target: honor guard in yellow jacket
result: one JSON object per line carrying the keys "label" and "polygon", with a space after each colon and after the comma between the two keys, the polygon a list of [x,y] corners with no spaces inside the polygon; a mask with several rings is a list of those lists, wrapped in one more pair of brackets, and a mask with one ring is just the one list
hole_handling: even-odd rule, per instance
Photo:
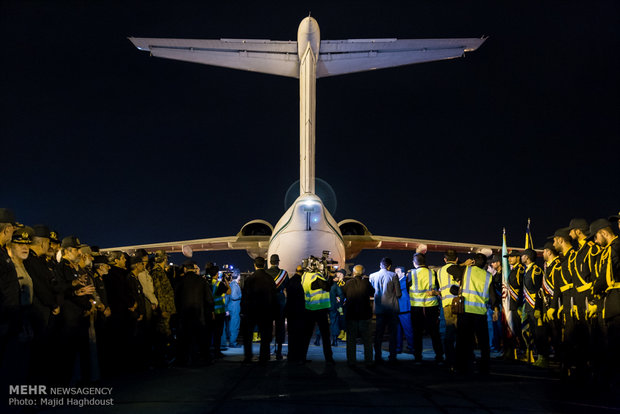
{"label": "honor guard in yellow jacket", "polygon": [[457,315],[457,341],[456,350],[458,371],[465,373],[471,372],[473,365],[474,345],[476,341],[481,350],[480,373],[489,374],[490,354],[490,348],[487,319],[487,307],[490,306],[493,310],[493,320],[497,320],[499,316],[498,298],[492,286],[492,275],[485,270],[487,258],[478,252],[475,256],[475,266],[452,266],[447,270],[455,279],[461,283],[461,290],[464,301],[464,313]]}
{"label": "honor guard in yellow jacket", "polygon": [[425,328],[431,338],[435,355],[435,360],[439,362],[443,361],[443,349],[439,332],[439,317],[440,313],[439,302],[439,285],[435,272],[426,266],[425,254],[417,253],[413,257],[413,261],[414,269],[409,270],[409,276],[411,280],[411,285],[409,292],[413,333],[413,349],[414,357],[416,362],[421,362],[423,349],[423,333]]}
{"label": "honor guard in yellow jacket", "polygon": [[557,251],[561,253],[561,262],[560,271],[557,275],[554,287],[553,306],[548,310],[547,315],[548,319],[552,320],[556,317],[559,318],[562,328],[562,341],[556,352],[558,355],[562,365],[562,375],[571,375],[570,369],[574,359],[574,323],[573,316],[571,311],[572,307],[573,293],[572,295],[573,282],[570,265],[574,260],[574,256],[575,252],[572,246],[568,228],[557,229],[552,237],[554,245]]}
{"label": "honor guard in yellow jacket", "polygon": [[557,319],[549,320],[546,314],[552,306],[554,286],[557,275],[560,271],[561,266],[557,251],[553,246],[553,242],[548,241],[545,245],[543,251],[543,257],[545,261],[544,272],[541,286],[537,293],[536,302],[535,318],[542,321],[541,323],[537,322],[535,338],[538,355],[537,361],[534,365],[541,367],[548,367],[549,357],[552,345],[555,350],[560,339],[561,328]]}
{"label": "honor guard in yellow jacket", "polygon": [[508,279],[508,292],[509,298],[508,305],[513,319],[512,324],[514,331],[513,336],[509,338],[505,338],[504,356],[509,359],[518,359],[518,352],[521,347],[522,338],[521,325],[521,318],[522,292],[524,268],[520,261],[521,257],[520,252],[513,250],[507,255],[509,264],[511,268]]}
{"label": "honor guard in yellow jacket", "polygon": [[536,296],[542,284],[543,272],[541,268],[535,263],[536,257],[536,252],[530,248],[523,251],[521,259],[525,267],[525,272],[523,278],[523,293],[524,303],[523,310],[528,328],[522,333],[525,339],[527,363],[535,363],[533,358],[535,333],[537,326],[542,325],[542,320],[540,312],[536,313]]}
{"label": "honor guard in yellow jacket", "polygon": [[606,336],[602,342],[607,345],[603,357],[604,364],[602,368],[603,379],[609,384],[618,383],[620,370],[620,241],[612,229],[611,223],[604,219],[598,219],[591,224],[589,233],[598,245],[602,247],[600,258],[595,269],[596,276],[593,287],[593,294],[604,300],[592,303],[588,312],[590,317],[597,314],[604,320]]}
{"label": "honor guard in yellow jacket", "polygon": [[321,336],[323,339],[323,351],[326,362],[332,364],[334,363],[330,340],[330,330],[328,316],[330,305],[330,284],[325,276],[321,273],[315,270],[308,270],[302,274],[302,285],[305,297],[305,305],[306,311],[305,315],[306,325],[305,329],[306,335],[304,342],[304,349],[302,361],[304,361],[307,354],[307,349],[316,325],[318,324]]}

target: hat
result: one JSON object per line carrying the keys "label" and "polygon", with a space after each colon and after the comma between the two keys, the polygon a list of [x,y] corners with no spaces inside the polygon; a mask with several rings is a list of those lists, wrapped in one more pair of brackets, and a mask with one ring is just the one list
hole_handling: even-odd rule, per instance
{"label": "hat", "polygon": [[56,243],[60,243],[60,238],[59,240],[58,233],[55,231],[50,231],[49,235],[50,241],[51,242]]}
{"label": "hat", "polygon": [[583,231],[583,232],[587,232],[588,230],[588,224],[586,220],[584,219],[579,218],[575,218],[570,221],[568,229],[570,232],[570,230],[579,229]]}
{"label": "hat", "polygon": [[609,227],[611,227],[611,224],[609,220],[602,218],[601,218],[594,221],[590,224],[589,233],[589,238],[590,238],[594,237],[599,230]]}
{"label": "hat", "polygon": [[556,237],[561,237],[569,240],[570,238],[569,232],[570,233],[569,227],[565,227],[563,228],[557,229],[553,235],[548,237],[548,239],[552,239]]}
{"label": "hat", "polygon": [[545,249],[551,250],[555,250],[555,248],[553,242],[549,241],[548,242],[547,241],[543,247],[543,251]]}
{"label": "hat", "polygon": [[521,252],[520,254],[518,250],[512,250],[511,252],[506,255],[502,256],[505,257],[521,257]]}
{"label": "hat", "polygon": [[17,224],[15,218],[13,211],[9,209],[5,208],[0,208],[0,223],[9,223],[14,225]]}
{"label": "hat", "polygon": [[75,236],[68,236],[62,239],[61,248],[70,248],[68,247],[78,248],[82,247],[82,245],[79,239]]}
{"label": "hat", "polygon": [[616,215],[612,215],[608,217],[608,220],[611,222],[616,222],[620,220],[620,212]]}
{"label": "hat", "polygon": [[22,228],[14,231],[12,237],[11,242],[15,244],[32,244],[32,237],[34,233],[33,228],[26,226]]}
{"label": "hat", "polygon": [[495,254],[491,256],[491,257],[488,261],[488,263],[501,262],[501,257],[498,255]]}
{"label": "hat", "polygon": [[33,225],[34,236],[37,237],[46,238],[50,238],[50,232],[49,228],[45,225],[35,225],[34,227]]}
{"label": "hat", "polygon": [[346,270],[343,268],[338,268],[336,271],[336,273],[341,273],[346,276]]}
{"label": "hat", "polygon": [[526,249],[522,252],[522,256],[527,256],[531,261],[535,261],[537,255],[535,251],[532,249],[528,249],[530,248]]}
{"label": "hat", "polygon": [[270,257],[270,264],[278,264],[280,261],[279,255],[277,254],[272,254]]}

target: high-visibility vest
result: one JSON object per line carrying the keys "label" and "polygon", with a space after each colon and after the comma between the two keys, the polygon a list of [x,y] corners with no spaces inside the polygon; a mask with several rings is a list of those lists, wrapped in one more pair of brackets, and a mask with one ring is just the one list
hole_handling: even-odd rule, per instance
{"label": "high-visibility vest", "polygon": [[430,269],[426,268],[410,269],[410,274],[412,283],[410,289],[409,289],[410,303],[412,307],[423,307],[438,306],[439,302],[437,296],[427,296],[428,291],[435,289],[436,285],[434,279],[436,274]]}
{"label": "high-visibility vest", "polygon": [[489,301],[489,289],[492,277],[490,273],[478,267],[472,266],[467,266],[462,285],[462,295],[464,298],[464,308],[466,313],[481,314],[479,315],[486,314],[487,310],[487,304]]}
{"label": "high-visibility vest", "polygon": [[215,296],[215,292],[216,292],[221,282],[221,281],[214,280],[212,283],[212,291],[214,302],[214,313],[217,314],[221,314],[225,313],[225,294],[222,294],[218,296]]}
{"label": "high-visibility vest", "polygon": [[309,310],[317,310],[330,308],[330,292],[320,289],[312,289],[311,286],[314,281],[318,278],[325,280],[321,274],[316,272],[305,272],[302,276],[302,282],[305,298],[305,308]]}
{"label": "high-visibility vest", "polygon": [[442,300],[442,306],[444,307],[452,305],[452,301],[455,296],[450,293],[450,287],[453,285],[458,285],[458,283],[454,280],[453,276],[448,273],[447,269],[451,266],[456,265],[452,263],[448,263],[438,270],[438,279],[440,287],[440,291]]}

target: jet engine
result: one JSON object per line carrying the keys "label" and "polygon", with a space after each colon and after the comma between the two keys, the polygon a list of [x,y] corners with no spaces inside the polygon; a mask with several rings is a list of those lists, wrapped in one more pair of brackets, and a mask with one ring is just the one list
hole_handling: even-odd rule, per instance
{"label": "jet engine", "polygon": [[346,219],[338,223],[338,225],[342,235],[358,236],[371,235],[370,231],[368,229],[364,224],[359,221],[351,219]]}
{"label": "jet engine", "polygon": [[264,220],[260,219],[256,219],[249,222],[243,225],[237,236],[271,236],[273,232],[273,226],[268,222]]}

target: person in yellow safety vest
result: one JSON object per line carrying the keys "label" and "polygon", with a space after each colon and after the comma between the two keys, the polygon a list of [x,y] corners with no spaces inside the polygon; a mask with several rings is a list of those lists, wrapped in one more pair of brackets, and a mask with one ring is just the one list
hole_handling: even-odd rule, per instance
{"label": "person in yellow safety vest", "polygon": [[596,275],[593,288],[593,294],[603,300],[589,304],[588,315],[591,318],[600,313],[600,319],[604,320],[606,328],[606,337],[603,343],[607,344],[604,356],[603,382],[609,384],[618,383],[620,367],[620,239],[614,233],[608,220],[598,219],[591,223],[589,233],[603,249],[595,271]]}
{"label": "person in yellow safety vest", "polygon": [[413,352],[416,363],[421,363],[422,359],[423,343],[423,333],[425,328],[431,338],[433,347],[435,354],[435,360],[438,364],[443,362],[443,349],[439,332],[439,318],[440,314],[439,299],[439,284],[435,272],[427,267],[425,255],[421,253],[416,253],[413,257],[413,261],[414,269],[409,270],[409,277],[411,281],[409,292],[413,333]]}
{"label": "person in yellow safety vest", "polygon": [[323,350],[325,362],[329,364],[335,364],[329,339],[330,335],[330,329],[328,317],[330,305],[330,284],[326,279],[323,274],[317,271],[308,270],[303,273],[302,278],[302,282],[305,298],[305,318],[306,324],[305,329],[306,337],[304,341],[304,348],[302,354],[301,362],[307,362],[306,357],[309,344],[316,325],[318,325],[323,342]]}
{"label": "person in yellow safety vest", "polygon": [[447,271],[448,268],[458,263],[458,256],[455,250],[451,249],[445,252],[444,259],[445,265],[440,268],[438,272],[438,278],[440,290],[440,295],[444,314],[445,324],[446,324],[443,345],[447,362],[451,369],[455,366],[456,360],[455,352],[456,330],[456,325],[457,315],[452,313],[451,306],[454,296],[450,292],[450,287],[457,284],[453,277]]}
{"label": "person in yellow safety vest", "polygon": [[[487,305],[493,309],[493,321],[497,320],[499,315],[499,300],[492,286],[492,275],[485,270],[487,259],[485,255],[478,253],[474,256],[475,266],[452,266],[447,270],[461,285],[460,292],[464,299],[464,313],[457,315],[457,342],[456,346],[457,364],[457,371],[464,373],[471,373],[473,366],[474,344],[476,339],[482,353],[479,368],[480,374],[488,374],[490,366],[490,349],[487,320]],[[452,294],[458,294],[459,290],[458,286],[452,286]]]}
{"label": "person in yellow safety vest", "polygon": [[536,297],[539,290],[542,285],[543,271],[535,262],[537,254],[533,249],[527,249],[522,252],[521,260],[525,267],[523,282],[524,311],[528,327],[527,331],[524,330],[523,335],[525,339],[526,351],[526,359],[528,363],[534,363],[534,348],[535,332],[538,325],[543,323],[540,312],[536,313]]}

